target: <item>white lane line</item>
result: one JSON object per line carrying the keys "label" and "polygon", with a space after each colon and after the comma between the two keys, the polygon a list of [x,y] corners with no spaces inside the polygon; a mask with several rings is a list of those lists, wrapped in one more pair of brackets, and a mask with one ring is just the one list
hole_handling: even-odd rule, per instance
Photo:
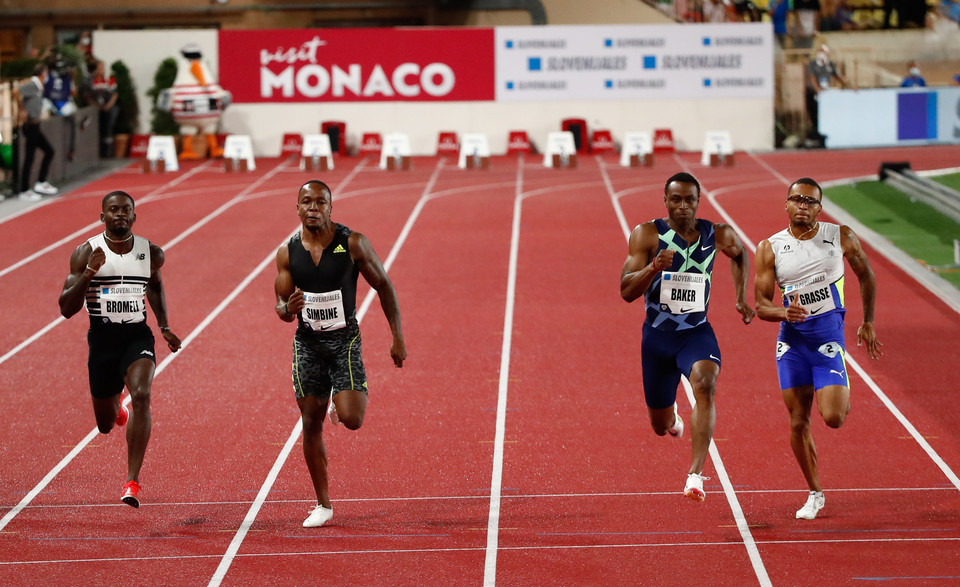
{"label": "white lane line", "polygon": [[[707,547],[719,547],[721,551],[730,546],[730,542],[703,542],[685,541],[681,542],[653,542],[608,544],[526,545],[502,547],[503,550],[541,551],[550,550],[592,550],[629,549],[638,550],[667,549],[664,554],[681,549],[701,549]],[[365,549],[302,551],[249,553],[236,555],[240,558],[255,559],[275,559],[281,557],[303,558],[313,556],[323,556],[340,557],[350,555],[368,556],[372,554],[402,554],[458,552],[479,552],[481,547],[448,547],[450,548],[382,549],[369,550]],[[960,537],[914,537],[910,538],[810,539],[778,540],[760,541],[764,545],[794,545],[809,548],[813,546],[827,544],[872,544],[877,545],[931,543],[960,543]],[[17,561],[1,561],[0,567],[24,565],[124,562],[177,561],[213,559],[219,554],[139,557],[116,557],[106,558]],[[930,579],[952,579],[957,577],[953,574],[940,576],[926,576]],[[355,536],[344,536],[343,539],[358,538]],[[297,540],[303,540],[304,536],[297,536]],[[719,551],[716,556],[724,556]]]}
{"label": "white lane line", "polygon": [[[229,545],[208,585],[214,587],[221,584],[264,503],[271,490],[273,485],[302,431],[302,419],[298,418],[296,424],[263,483],[254,501]],[[443,167],[443,159],[440,159],[417,204],[410,215],[384,264],[384,268],[389,271],[414,223],[419,216],[425,202]],[[361,323],[376,293],[371,287],[357,313],[357,322]],[[339,189],[356,175],[351,173],[338,188]],[[275,257],[275,253],[266,258],[266,262],[272,261]],[[359,172],[359,165],[354,171]]]}
{"label": "white lane line", "polygon": [[[93,428],[54,468],[49,471],[37,485],[26,494],[23,499],[0,519],[0,531],[5,527],[62,471],[99,433],[97,428]],[[253,278],[255,273],[250,275],[199,325],[182,342],[181,348],[179,353],[169,355],[156,368],[154,377],[158,376],[176,357],[181,356],[188,345],[226,306]],[[281,167],[277,167],[246,188],[244,192],[252,191],[260,184],[266,181],[276,173]],[[60,317],[45,329],[48,330],[64,319]],[[125,404],[130,403],[130,397],[126,396]],[[30,337],[35,340],[40,336]]]}
{"label": "white lane line", "polygon": [[507,397],[512,338],[520,228],[523,195],[523,178],[524,158],[520,154],[516,175],[508,275],[498,389],[498,399],[496,416],[493,460],[492,464],[490,498],[488,514],[487,535],[483,582],[484,586],[491,587],[496,584],[496,569],[498,549],[500,507],[501,497]]}
{"label": "white lane line", "polygon": [[[722,487],[756,576],[760,585],[768,587],[772,584],[743,511],[714,441],[710,440],[709,453],[717,475]],[[619,219],[625,239],[629,241],[631,230],[625,219],[618,199],[615,195],[612,184],[605,169],[600,168],[612,203]],[[682,377],[683,386],[690,405],[695,406],[696,402],[690,385],[686,378]],[[688,168],[680,159],[675,157],[680,165],[689,172]]]}

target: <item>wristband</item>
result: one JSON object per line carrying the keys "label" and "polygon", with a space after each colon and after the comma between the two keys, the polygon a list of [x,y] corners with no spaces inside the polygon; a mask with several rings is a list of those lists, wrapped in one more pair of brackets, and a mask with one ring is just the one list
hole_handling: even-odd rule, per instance
{"label": "wristband", "polygon": [[287,316],[291,316],[292,314],[289,313],[288,307],[288,303],[286,302],[284,302],[283,307],[284,314]]}
{"label": "wristband", "polygon": [[171,330],[169,326],[163,326],[159,328],[161,329],[159,330],[164,331],[169,331]]}
{"label": "wristband", "polygon": [[89,270],[93,272],[95,274],[98,270],[93,268],[88,264],[85,269],[85,270]]}

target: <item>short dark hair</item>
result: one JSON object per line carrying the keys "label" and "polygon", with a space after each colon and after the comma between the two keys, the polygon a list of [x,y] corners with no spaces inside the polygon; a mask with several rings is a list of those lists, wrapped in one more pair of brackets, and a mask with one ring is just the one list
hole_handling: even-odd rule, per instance
{"label": "short dark hair", "polygon": [[32,75],[38,77],[48,70],[48,66],[42,62],[38,62],[33,66],[32,71]]}
{"label": "short dark hair", "polygon": [[664,194],[667,195],[669,186],[671,182],[687,183],[695,185],[697,190],[698,199],[701,193],[701,187],[697,179],[692,174],[685,172],[678,172],[671,176],[666,182],[664,186]]}
{"label": "short dark hair", "polygon": [[306,187],[311,184],[317,185],[329,195],[332,197],[332,191],[327,184],[322,181],[314,179],[310,179],[302,185],[298,191],[298,199],[301,191]]}
{"label": "short dark hair", "polygon": [[788,194],[795,185],[799,184],[811,186],[816,188],[820,195],[822,199],[823,195],[823,191],[820,185],[816,181],[808,177],[804,177],[797,180],[790,185],[788,189]]}
{"label": "short dark hair", "polygon": [[125,197],[129,199],[132,207],[135,207],[135,203],[133,198],[127,193],[123,191],[119,190],[115,190],[105,195],[102,201],[102,211],[106,206],[106,202],[111,198],[116,196],[120,196]]}

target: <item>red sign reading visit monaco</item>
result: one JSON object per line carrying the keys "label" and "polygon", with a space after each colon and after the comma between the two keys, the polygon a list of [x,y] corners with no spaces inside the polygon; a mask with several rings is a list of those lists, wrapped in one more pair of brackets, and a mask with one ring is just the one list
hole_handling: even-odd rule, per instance
{"label": "red sign reading visit monaco", "polygon": [[441,101],[487,101],[495,98],[494,31],[490,29],[300,29],[294,30],[254,30],[220,31],[219,36],[219,62],[220,84],[231,91],[236,103],[278,102]]}

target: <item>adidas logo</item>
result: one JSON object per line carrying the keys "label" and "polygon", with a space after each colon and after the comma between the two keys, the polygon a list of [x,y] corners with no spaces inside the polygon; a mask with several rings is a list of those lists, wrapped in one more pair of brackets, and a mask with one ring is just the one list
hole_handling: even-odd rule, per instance
{"label": "adidas logo", "polygon": [[346,251],[342,245],[343,244],[338,244],[336,248],[334,249],[333,253],[342,253],[346,252]]}

